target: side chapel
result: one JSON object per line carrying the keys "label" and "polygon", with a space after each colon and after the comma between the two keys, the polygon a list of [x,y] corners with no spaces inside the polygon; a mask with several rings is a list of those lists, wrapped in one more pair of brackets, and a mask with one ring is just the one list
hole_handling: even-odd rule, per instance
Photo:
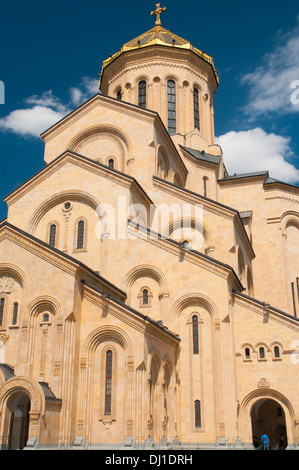
{"label": "side chapel", "polygon": [[[8,208],[7,218],[0,223],[0,449],[143,449],[147,448],[182,449],[252,449],[254,437],[268,432],[271,447],[275,447],[282,434],[288,449],[299,449],[298,349],[299,345],[299,188],[272,178],[266,170],[245,174],[228,174],[221,148],[215,143],[213,103],[219,80],[212,57],[162,26],[160,15],[165,9],[157,3],[155,27],[122,46],[120,50],[103,62],[100,78],[100,92],[43,133],[45,167],[5,198]],[[151,228],[152,215],[162,207],[182,208],[180,215],[161,216],[159,228],[153,235]],[[201,209],[201,218],[183,212],[185,206]],[[186,224],[190,234],[181,233]]]}

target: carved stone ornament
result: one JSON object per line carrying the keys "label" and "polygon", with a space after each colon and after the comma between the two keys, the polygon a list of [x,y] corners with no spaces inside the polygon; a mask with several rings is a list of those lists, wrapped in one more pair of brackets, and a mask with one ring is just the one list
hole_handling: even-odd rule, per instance
{"label": "carved stone ornament", "polygon": [[0,333],[0,348],[2,344],[5,344],[9,337],[10,336],[4,333]]}
{"label": "carved stone ornament", "polygon": [[14,285],[14,281],[15,282],[13,278],[7,276],[4,276],[0,277],[0,294],[9,294],[13,292]]}
{"label": "carved stone ornament", "polygon": [[265,378],[261,378],[257,385],[258,388],[270,388],[270,384],[268,380]]}

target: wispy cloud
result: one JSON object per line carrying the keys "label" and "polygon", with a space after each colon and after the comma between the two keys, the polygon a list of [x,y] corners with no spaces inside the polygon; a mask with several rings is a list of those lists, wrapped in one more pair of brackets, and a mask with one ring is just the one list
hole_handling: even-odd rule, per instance
{"label": "wispy cloud", "polygon": [[232,131],[216,138],[216,142],[220,145],[223,151],[225,165],[230,174],[237,173],[243,173],[264,170],[268,170],[270,175],[274,178],[293,184],[299,182],[299,171],[293,164],[295,157],[291,149],[291,143],[290,138],[271,133],[267,133],[262,129],[258,127],[251,130],[238,132]]}
{"label": "wispy cloud", "polygon": [[272,51],[264,56],[254,71],[246,74],[241,78],[241,83],[249,87],[249,98],[243,110],[245,114],[253,119],[261,116],[276,113],[283,115],[295,113],[299,112],[299,105],[292,102],[291,97],[294,91],[291,87],[293,82],[299,79],[299,23],[295,28],[286,34],[279,33],[277,39],[277,44]]}
{"label": "wispy cloud", "polygon": [[61,119],[75,108],[79,106],[98,92],[98,81],[87,77],[83,77],[78,87],[71,87],[69,90],[69,102],[63,103],[60,98],[54,95],[52,90],[48,90],[39,95],[33,95],[24,99],[24,106],[20,109],[15,110],[0,120],[0,129],[5,132],[12,132],[19,135],[37,138],[44,131]]}

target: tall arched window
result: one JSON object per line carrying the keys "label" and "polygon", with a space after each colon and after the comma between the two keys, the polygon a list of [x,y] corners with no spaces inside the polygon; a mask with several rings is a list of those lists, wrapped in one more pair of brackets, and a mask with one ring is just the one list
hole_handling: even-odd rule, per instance
{"label": "tall arched window", "polygon": [[174,134],[176,131],[176,99],[175,82],[172,80],[168,80],[167,85],[167,91],[168,113],[168,130],[169,134]]}
{"label": "tall arched window", "polygon": [[85,227],[84,220],[83,222],[82,220],[78,222],[77,237],[77,249],[83,249],[84,245],[84,235]]}
{"label": "tall arched window", "polygon": [[142,295],[143,293],[142,297],[142,301],[143,305],[148,305],[149,301],[149,294],[148,289],[144,289]]}
{"label": "tall arched window", "polygon": [[51,247],[55,247],[56,241],[56,236],[57,228],[55,224],[52,224],[50,227],[49,240],[49,244]]}
{"label": "tall arched window", "polygon": [[113,159],[109,159],[108,164],[108,165],[110,169],[114,169],[114,160]]}
{"label": "tall arched window", "polygon": [[195,427],[197,428],[201,427],[201,412],[200,401],[198,400],[197,399],[194,403],[195,422]]}
{"label": "tall arched window", "polygon": [[194,115],[194,128],[200,129],[199,112],[199,93],[197,88],[194,88],[193,93],[193,97]]}
{"label": "tall arched window", "polygon": [[116,96],[118,100],[122,100],[122,93],[120,88],[117,92]]}
{"label": "tall arched window", "polygon": [[105,387],[105,414],[111,415],[111,407],[112,387],[112,352],[113,351],[109,350],[106,353],[106,366]]}
{"label": "tall arched window", "polygon": [[5,300],[6,299],[2,298],[0,300],[0,326],[2,326],[3,322],[4,312]]}
{"label": "tall arched window", "polygon": [[275,358],[279,358],[280,356],[280,351],[278,346],[275,346],[274,349],[274,356]]}
{"label": "tall arched window", "polygon": [[18,307],[19,307],[17,302],[16,301],[13,305],[13,312],[12,325],[17,325],[18,315]]}
{"label": "tall arched window", "polygon": [[139,82],[138,89],[138,104],[140,107],[145,109],[146,107],[146,82],[147,81],[143,80]]}
{"label": "tall arched window", "polygon": [[193,339],[193,354],[197,354],[199,353],[198,334],[198,319],[197,315],[194,315],[192,318]]}

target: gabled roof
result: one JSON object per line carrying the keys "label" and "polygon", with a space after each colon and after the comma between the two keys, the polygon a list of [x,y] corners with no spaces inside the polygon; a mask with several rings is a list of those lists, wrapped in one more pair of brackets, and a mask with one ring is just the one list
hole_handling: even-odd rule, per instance
{"label": "gabled roof", "polygon": [[236,173],[232,175],[227,175],[223,177],[224,178],[218,180],[218,182],[234,180],[249,178],[260,177],[260,176],[269,177],[269,175],[268,171],[257,171],[255,172],[251,172],[239,174]]}
{"label": "gabled roof", "polygon": [[[29,240],[45,249],[53,253],[81,269],[80,273],[84,278],[84,270],[86,273],[85,279],[81,279],[81,283],[85,285],[106,298],[108,298],[115,303],[158,328],[177,340],[180,341],[179,336],[175,333],[169,331],[167,327],[162,325],[156,321],[147,316],[146,316],[124,303],[127,297],[127,294],[104,278],[99,274],[75,258],[49,245],[41,240],[6,222],[3,222],[0,226],[0,231],[6,228],[12,233],[14,232]],[[13,371],[5,367],[1,371],[7,375],[13,375]]]}
{"label": "gabled roof", "polygon": [[201,151],[185,147],[184,148],[181,144],[180,147],[193,157],[197,159],[198,160],[203,161],[217,165],[219,164],[221,160],[221,156],[218,156],[206,153],[205,151]]}
{"label": "gabled roof", "polygon": [[86,273],[86,276],[89,280],[90,274],[96,284],[98,280],[98,285],[107,292],[114,293],[115,296],[122,299],[126,299],[127,295],[126,293],[94,271],[89,267],[77,259],[63,252],[58,249],[53,247],[32,235],[15,226],[5,221],[0,224],[0,231],[7,229],[11,235],[15,234],[20,235],[24,238],[32,242],[36,245],[43,248],[45,252],[54,253],[56,254],[58,258],[64,259],[65,261],[69,261],[70,265],[75,266],[78,268],[81,268],[83,274]]}
{"label": "gabled roof", "polygon": [[193,191],[178,186],[173,183],[167,181],[153,175],[153,180],[163,184],[164,188],[165,187],[175,188],[178,194],[181,193],[183,194],[193,196],[203,201],[205,201],[215,207],[228,212],[232,214],[232,216],[236,216],[248,244],[250,250],[253,257],[255,257],[255,254],[247,233],[241,218],[239,211],[231,207],[209,198]]}
{"label": "gabled roof", "polygon": [[135,178],[131,176],[121,172],[115,169],[112,169],[105,165],[80,154],[77,153],[70,150],[67,150],[64,152],[55,159],[34,175],[17,188],[7,195],[3,200],[8,203],[11,198],[22,192],[29,184],[35,180],[38,181],[40,177],[42,180],[46,173],[51,171],[55,171],[55,166],[59,166],[63,159],[73,158],[74,160],[78,159],[82,162],[84,162],[88,165],[92,165],[93,168],[97,168],[112,176],[114,175],[126,180],[130,182],[137,188],[144,198],[146,198],[149,204],[153,204],[151,199],[139,183]]}

